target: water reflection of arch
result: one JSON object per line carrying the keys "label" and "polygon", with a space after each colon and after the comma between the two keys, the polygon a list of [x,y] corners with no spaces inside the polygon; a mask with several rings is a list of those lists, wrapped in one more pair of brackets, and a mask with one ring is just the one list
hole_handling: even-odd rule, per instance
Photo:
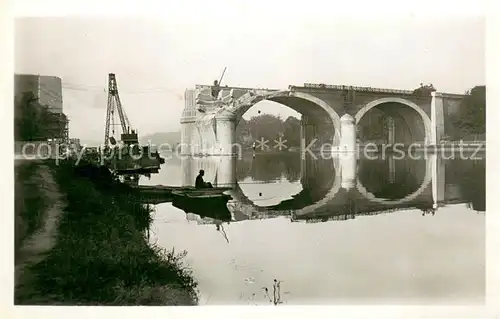
{"label": "water reflection of arch", "polygon": [[256,205],[252,200],[251,201],[237,182],[234,189],[228,192],[237,203],[232,203],[232,209],[236,208],[249,212],[253,210],[257,212],[268,211],[282,211],[300,209],[314,210],[328,202],[334,197],[341,187],[341,170],[338,158],[322,159],[306,158],[302,160],[303,166],[301,170],[301,177],[302,191],[292,196],[292,198],[281,202],[275,205],[265,207]]}
{"label": "water reflection of arch", "polygon": [[377,198],[374,194],[368,191],[363,185],[360,180],[358,175],[356,186],[359,193],[365,198],[373,202],[385,205],[396,205],[411,201],[415,199],[423,193],[427,188],[430,184],[432,180],[432,166],[433,164],[431,160],[425,160],[425,175],[423,181],[420,186],[417,190],[401,199],[397,200],[386,200],[381,198]]}
{"label": "water reflection of arch", "polygon": [[[342,184],[341,177],[341,172],[340,167],[337,166],[337,169],[335,170],[336,174],[331,188],[330,188],[322,199],[310,205],[304,207],[290,208],[291,209],[300,209],[302,213],[306,213],[317,210],[318,209],[328,204],[337,194],[341,188]],[[334,159],[334,162],[338,163],[338,158],[336,162]]]}
{"label": "water reflection of arch", "polygon": [[249,177],[254,181],[263,182],[269,182],[283,178],[283,172],[285,178],[290,182],[294,182],[299,181],[301,177],[302,161],[300,157],[297,153],[287,152],[274,154],[260,154],[252,159],[252,156],[246,156],[236,161],[236,179],[239,181]]}

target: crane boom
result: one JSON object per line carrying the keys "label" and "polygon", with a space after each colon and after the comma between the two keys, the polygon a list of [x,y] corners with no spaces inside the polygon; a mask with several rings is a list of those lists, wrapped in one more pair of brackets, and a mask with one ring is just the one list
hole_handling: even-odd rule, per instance
{"label": "crane boom", "polygon": [[128,133],[129,130],[127,126],[129,124],[125,119],[124,112],[121,103],[118,91],[116,78],[115,74],[111,73],[109,75],[109,90],[108,94],[110,94],[115,97],[116,105],[120,119],[122,129],[123,133],[124,134]]}
{"label": "crane boom", "polygon": [[131,126],[122,106],[118,91],[116,77],[114,73],[110,73],[108,76],[108,99],[106,121],[104,146],[106,149],[109,144],[109,140],[110,120],[115,108],[115,104],[118,111],[121,126],[122,130],[122,134],[128,134]]}
{"label": "crane boom", "polygon": [[104,148],[107,148],[109,144],[109,138],[110,124],[112,109],[113,106],[112,101],[112,95],[108,94],[107,112],[106,119],[105,131],[104,144]]}

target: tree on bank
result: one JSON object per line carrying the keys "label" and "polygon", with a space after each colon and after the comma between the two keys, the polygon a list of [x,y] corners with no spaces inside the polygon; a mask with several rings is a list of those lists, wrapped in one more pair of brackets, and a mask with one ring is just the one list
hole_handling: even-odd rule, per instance
{"label": "tree on bank", "polygon": [[299,119],[291,116],[284,121],[280,117],[269,114],[263,114],[253,117],[249,120],[241,119],[236,128],[236,141],[245,147],[251,147],[254,141],[262,139],[272,141],[266,145],[273,146],[273,141],[279,139],[280,135],[286,141],[285,144],[287,148],[300,146],[300,139],[301,123]]}
{"label": "tree on bank", "polygon": [[35,141],[41,139],[41,130],[42,132],[41,124],[39,120],[40,114],[42,110],[41,106],[32,92],[26,92],[15,98],[14,113],[15,118],[14,122],[15,134],[15,140],[28,141]]}
{"label": "tree on bank", "polygon": [[40,104],[33,92],[25,92],[14,98],[14,135],[16,141],[43,141],[52,138],[61,138],[63,135],[67,119],[65,114],[50,112],[48,107]]}
{"label": "tree on bank", "polygon": [[[485,86],[476,86],[467,92],[461,103],[459,111],[457,115],[452,121],[458,132],[454,133],[457,138],[462,138],[468,135],[476,135],[485,133],[485,128],[486,114],[485,110],[486,106],[486,90]],[[424,85],[421,83],[419,88],[415,89],[412,93],[418,96],[430,96],[432,92],[437,91],[432,84]]]}
{"label": "tree on bank", "polygon": [[486,86],[474,86],[465,96],[461,104],[457,119],[454,121],[454,125],[460,129],[465,134],[485,134],[486,110]]}
{"label": "tree on bank", "polygon": [[284,127],[282,119],[274,115],[268,114],[261,114],[261,115],[253,117],[248,121],[248,127],[254,139],[258,140],[262,139],[272,141],[278,138],[283,131]]}
{"label": "tree on bank", "polygon": [[300,147],[301,143],[301,121],[295,117],[291,116],[290,116],[284,121],[283,125],[284,129],[284,137],[287,141],[286,143],[287,147]]}

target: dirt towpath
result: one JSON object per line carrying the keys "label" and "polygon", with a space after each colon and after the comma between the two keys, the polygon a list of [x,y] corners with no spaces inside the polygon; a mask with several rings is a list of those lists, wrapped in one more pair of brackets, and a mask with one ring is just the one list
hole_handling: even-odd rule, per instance
{"label": "dirt towpath", "polygon": [[15,280],[16,290],[23,287],[23,285],[29,281],[30,277],[28,267],[41,261],[52,248],[55,244],[56,240],[58,221],[64,209],[64,197],[61,193],[52,173],[49,167],[41,163],[37,167],[34,174],[29,178],[40,187],[40,193],[46,202],[46,206],[43,215],[43,221],[41,227],[35,231],[32,235],[25,239],[22,245],[19,249],[15,267]]}

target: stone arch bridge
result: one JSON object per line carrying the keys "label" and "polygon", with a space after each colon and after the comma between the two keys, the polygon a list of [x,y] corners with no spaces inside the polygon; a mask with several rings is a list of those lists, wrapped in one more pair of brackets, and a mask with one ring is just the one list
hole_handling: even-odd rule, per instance
{"label": "stone arch bridge", "polygon": [[390,144],[399,143],[407,144],[420,143],[426,146],[438,144],[446,134],[446,128],[450,125],[448,121],[450,115],[457,112],[464,95],[434,92],[429,96],[418,96],[412,91],[318,84],[305,84],[301,86],[289,86],[288,90],[279,90],[232,87],[221,87],[217,97],[213,99],[211,86],[196,85],[195,89],[186,90],[185,95],[186,104],[181,119],[181,155],[235,155],[238,151],[235,147],[235,128],[245,112],[254,105],[263,100],[273,101],[285,105],[302,114],[301,125],[301,135],[304,146],[315,142],[310,149],[317,149],[322,145],[327,147],[321,150],[340,151],[354,151],[357,144],[357,126],[371,109],[379,109],[391,119],[387,134]]}

